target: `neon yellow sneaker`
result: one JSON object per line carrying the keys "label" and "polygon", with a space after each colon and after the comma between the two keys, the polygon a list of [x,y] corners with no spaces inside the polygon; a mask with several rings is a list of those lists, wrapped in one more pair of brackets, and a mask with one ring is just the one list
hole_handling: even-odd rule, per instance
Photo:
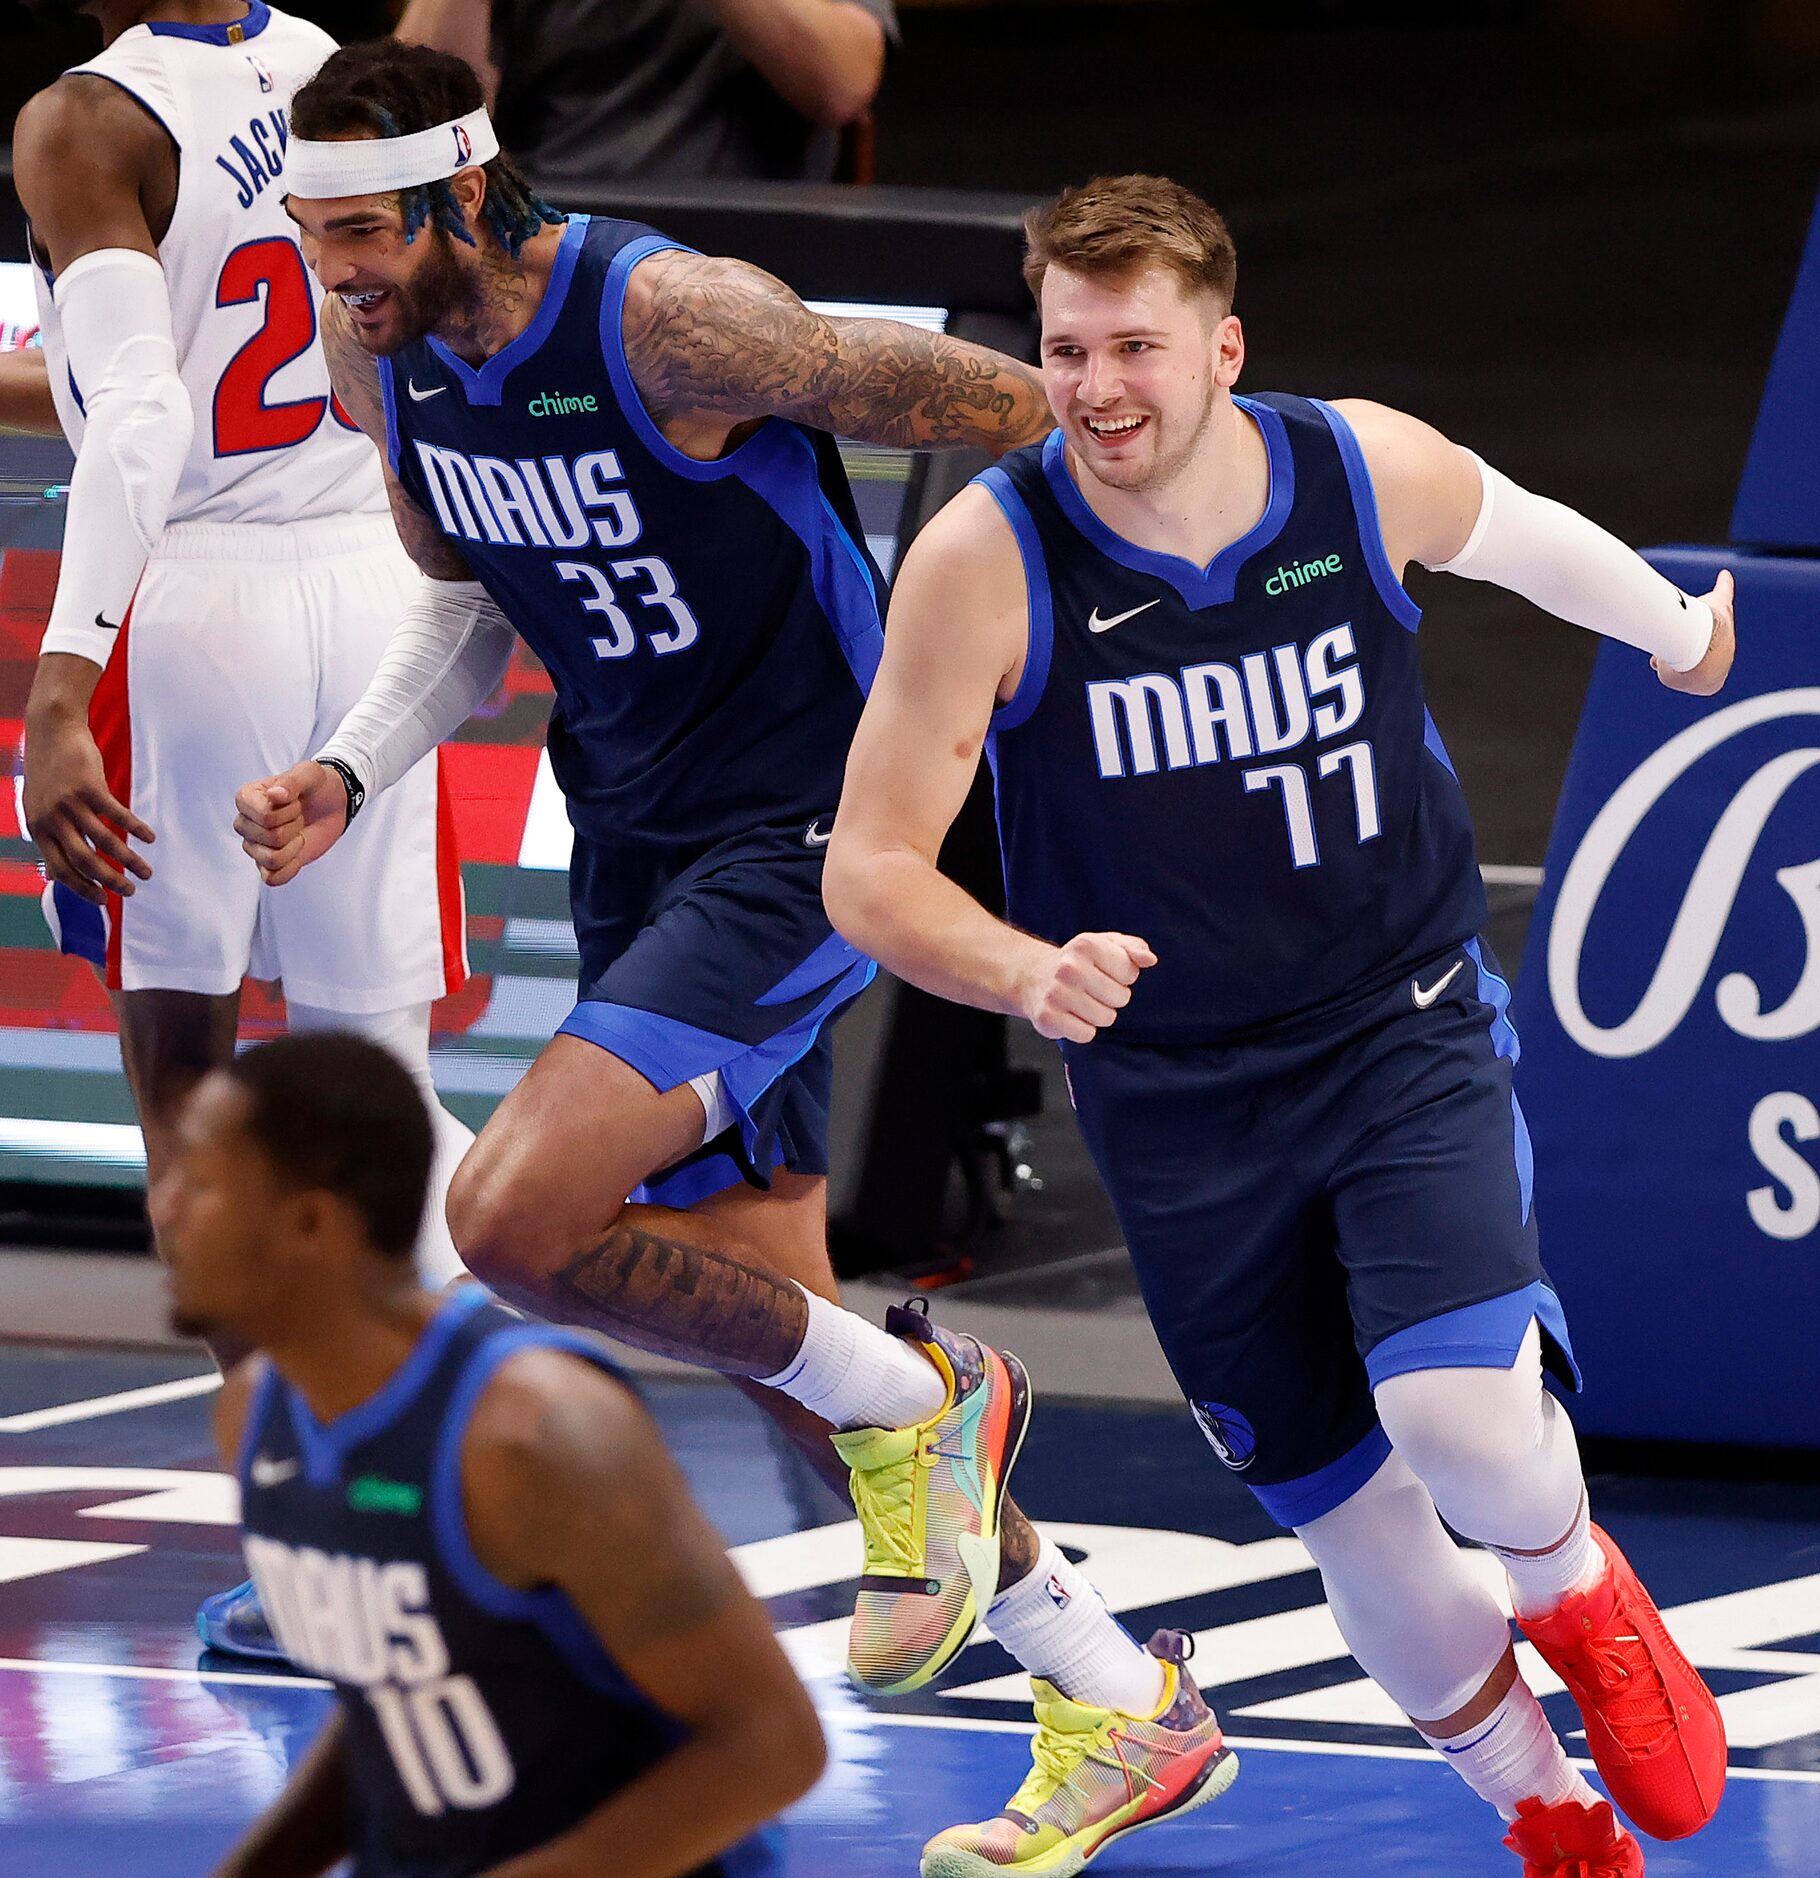
{"label": "neon yellow sneaker", "polygon": [[1072,1702],[1047,1683],[1033,1677],[1037,1722],[1032,1771],[998,1816],[987,1821],[948,1828],[924,1846],[921,1878],[997,1878],[1004,1873],[1072,1878],[1113,1839],[1142,1827],[1182,1815],[1224,1794],[1238,1774],[1238,1756],[1224,1744],[1219,1724],[1184,1665],[1189,1640],[1179,1632],[1159,1631],[1146,1647],[1165,1664],[1166,1684],[1158,1710],[1148,1718]]}
{"label": "neon yellow sneaker", "polygon": [[878,1694],[902,1694],[924,1687],[954,1661],[996,1592],[1000,1566],[999,1516],[1009,1476],[1031,1416],[1028,1378],[1017,1359],[936,1327],[913,1308],[892,1307],[885,1328],[919,1345],[948,1385],[948,1400],[932,1419],[902,1430],[865,1429],[836,1433],[831,1440],[849,1467],[853,1501],[865,1536],[865,1566],[849,1635],[849,1670],[855,1681]]}

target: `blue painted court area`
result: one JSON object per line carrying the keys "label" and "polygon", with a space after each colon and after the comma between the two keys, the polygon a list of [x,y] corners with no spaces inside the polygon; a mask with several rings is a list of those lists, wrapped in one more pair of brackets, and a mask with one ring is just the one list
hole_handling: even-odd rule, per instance
{"label": "blue painted court area", "polygon": [[[239,1576],[232,1503],[208,1447],[206,1393],[96,1411],[95,1398],[191,1378],[196,1366],[171,1359],[0,1348],[0,1873],[6,1878],[189,1878],[203,1872],[280,1785],[326,1708],[320,1688],[200,1658],[189,1623],[198,1598]],[[1041,1402],[1016,1482],[1021,1498],[1088,1566],[1138,1635],[1164,1623],[1197,1633],[1195,1665],[1239,1745],[1244,1772],[1229,1795],[1181,1822],[1134,1836],[1096,1862],[1094,1872],[1301,1878],[1340,1873],[1450,1878],[1517,1872],[1490,1814],[1416,1742],[1344,1654],[1304,1555],[1217,1465],[1185,1414]],[[807,1878],[914,1873],[921,1842],[944,1823],[994,1812],[1024,1773],[1028,1706],[1008,1658],[989,1640],[974,1645],[939,1692],[887,1707],[860,1700],[838,1675],[860,1546],[844,1511],[733,1392],[713,1382],[664,1381],[649,1391],[673,1444],[817,1690],[834,1755],[829,1774],[785,1824],[788,1869]],[[1648,1848],[1653,1878],[1820,1874],[1820,1489],[1605,1479],[1595,1482],[1596,1506],[1673,1616],[1677,1635],[1720,1693],[1734,1745],[1733,1780],[1716,1823],[1693,1843]],[[1565,1730],[1574,1712],[1558,1695],[1547,1706]]]}

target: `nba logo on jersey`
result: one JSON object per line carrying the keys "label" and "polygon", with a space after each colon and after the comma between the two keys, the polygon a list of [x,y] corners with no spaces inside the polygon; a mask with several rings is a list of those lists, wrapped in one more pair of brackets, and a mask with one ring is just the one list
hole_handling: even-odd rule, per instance
{"label": "nba logo on jersey", "polygon": [[469,162],[472,152],[471,138],[463,126],[458,124],[453,127],[457,161],[465,165]]}
{"label": "nba logo on jersey", "polygon": [[261,92],[269,94],[275,90],[275,84],[271,72],[257,57],[249,54],[246,58],[258,81]]}

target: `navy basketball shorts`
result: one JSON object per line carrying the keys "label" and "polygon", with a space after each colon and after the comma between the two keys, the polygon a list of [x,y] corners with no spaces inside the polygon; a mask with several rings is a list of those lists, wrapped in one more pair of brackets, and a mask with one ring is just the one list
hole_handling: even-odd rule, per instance
{"label": "navy basketball shorts", "polygon": [[733,1124],[680,1162],[647,1180],[631,1197],[680,1208],[744,1180],[763,1189],[778,1166],[809,1175],[825,1175],[832,1080],[831,1020],[871,981],[877,967],[832,930],[823,909],[820,884],[826,842],[807,843],[821,823],[749,830],[693,856],[596,841],[577,832],[571,859],[571,905],[580,958],[580,998],[559,1031],[591,1042],[623,1060],[663,1092],[717,1072]]}
{"label": "navy basketball shorts", "polygon": [[1120,1042],[1115,1028],[1065,1052],[1079,1124],[1115,1206],[1160,1344],[1211,1445],[1282,1526],[1301,1526],[1340,1505],[1371,1478],[1390,1451],[1371,1396],[1376,1384],[1409,1370],[1512,1365],[1532,1317],[1541,1325],[1546,1366],[1572,1390],[1580,1385],[1559,1303],[1539,1263],[1528,1134],[1511,1085],[1518,1044],[1507,1015],[1509,988],[1477,940],[1430,958],[1358,999],[1223,1045],[1162,1047]]}

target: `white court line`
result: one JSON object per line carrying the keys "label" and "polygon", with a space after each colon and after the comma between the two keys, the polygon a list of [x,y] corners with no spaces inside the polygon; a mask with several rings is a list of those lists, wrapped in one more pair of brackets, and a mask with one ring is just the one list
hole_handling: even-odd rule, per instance
{"label": "white court line", "polygon": [[221,1387],[221,1374],[212,1371],[206,1375],[190,1377],[0,1418],[0,1433],[22,1433],[204,1395]]}
{"label": "white court line", "polygon": [[[1388,1745],[1237,1736],[1225,1735],[1226,1744],[1236,1750],[1281,1752],[1338,1757],[1443,1762],[1434,1750]],[[908,1714],[897,1715],[868,1711],[864,1720],[883,1726],[959,1731],[1034,1734],[1034,1724],[980,1717],[944,1717]],[[1727,1778],[1803,1784],[1820,1784],[1820,1770],[1765,1768],[1730,1765]],[[1570,1758],[1572,1765],[1583,1770],[1597,1771],[1591,1758]],[[829,1711],[847,1725],[855,1719],[853,1710]]]}
{"label": "white court line", "polygon": [[280,1674],[183,1669],[157,1666],[69,1663],[29,1659],[0,1658],[0,1672],[10,1671],[35,1674],[55,1674],[165,1682],[195,1682],[328,1690],[332,1686],[322,1679]]}
{"label": "white court line", "polygon": [[[167,1682],[189,1682],[327,1690],[331,1684],[311,1677],[129,1665],[65,1663],[32,1659],[0,1658],[0,1673],[55,1674]],[[1224,1739],[1234,1749],[1336,1757],[1441,1762],[1432,1750],[1389,1745],[1307,1741],[1227,1735]],[[862,1724],[904,1728],[1031,1735],[1035,1730],[1030,1723],[981,1717],[946,1717],[865,1712]],[[1799,1784],[1820,1784],[1820,1771],[1733,1766],[1729,1770],[1729,1778]],[[851,1727],[860,1719],[851,1707],[844,1706],[826,1713],[842,1727]],[[1578,1768],[1594,1771],[1594,1762],[1581,1758],[1571,1763]]]}
{"label": "white court line", "polygon": [[1480,866],[1481,875],[1486,884],[1525,886],[1541,886],[1545,871],[1539,866],[1520,864],[1507,864],[1485,863]]}

